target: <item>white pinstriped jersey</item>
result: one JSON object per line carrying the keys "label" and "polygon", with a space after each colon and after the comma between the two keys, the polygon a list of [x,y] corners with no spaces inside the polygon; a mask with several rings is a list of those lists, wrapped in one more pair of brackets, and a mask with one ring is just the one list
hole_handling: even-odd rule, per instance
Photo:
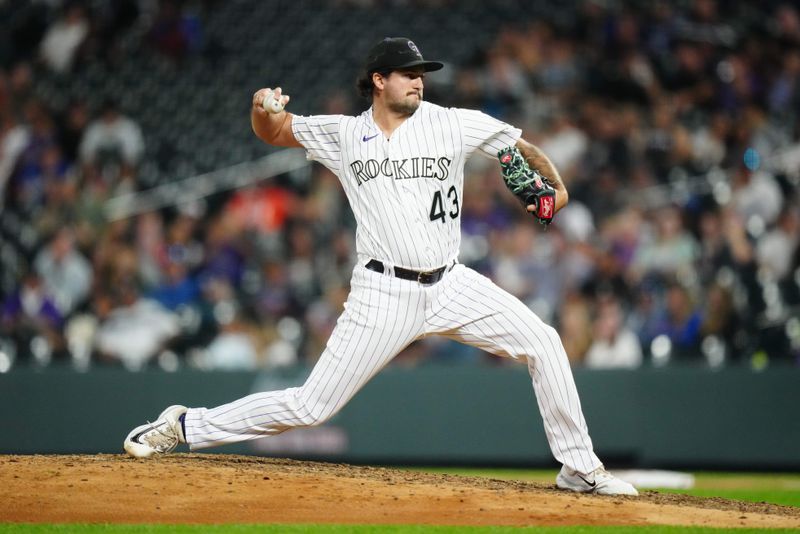
{"label": "white pinstriped jersey", "polygon": [[443,107],[423,101],[419,108],[386,139],[373,119],[371,108],[356,117],[340,115],[293,116],[292,130],[296,139],[307,151],[307,157],[323,164],[339,177],[357,221],[356,246],[360,261],[371,258],[396,266],[419,270],[430,270],[446,265],[457,258],[460,245],[460,221],[465,161],[478,149],[491,158],[501,149],[514,145],[520,136],[521,130],[478,111]]}

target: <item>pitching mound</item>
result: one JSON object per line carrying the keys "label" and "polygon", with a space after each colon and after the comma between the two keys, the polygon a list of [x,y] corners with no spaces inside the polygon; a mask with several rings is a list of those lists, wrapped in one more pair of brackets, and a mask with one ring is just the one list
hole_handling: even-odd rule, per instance
{"label": "pitching mound", "polygon": [[178,454],[152,460],[136,460],[120,455],[72,456],[0,456],[0,521],[31,522],[176,523],[334,523],[474,525],[634,525],[662,524],[722,527],[800,527],[800,509],[719,499],[706,499],[646,492],[638,498],[588,496],[561,492],[552,485],[457,476],[424,474],[391,469],[224,455]]}

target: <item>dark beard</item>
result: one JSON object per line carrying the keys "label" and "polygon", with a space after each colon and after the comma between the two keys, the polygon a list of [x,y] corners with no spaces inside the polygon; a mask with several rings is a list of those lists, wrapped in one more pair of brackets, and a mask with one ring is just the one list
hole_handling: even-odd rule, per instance
{"label": "dark beard", "polygon": [[410,116],[418,109],[422,99],[417,99],[419,100],[413,101],[395,102],[388,104],[388,108],[393,112],[403,115]]}

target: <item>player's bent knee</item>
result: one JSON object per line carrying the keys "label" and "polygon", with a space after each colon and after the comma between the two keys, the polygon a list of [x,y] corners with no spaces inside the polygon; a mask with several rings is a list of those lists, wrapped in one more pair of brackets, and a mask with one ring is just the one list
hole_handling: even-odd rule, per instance
{"label": "player's bent knee", "polygon": [[549,325],[542,324],[535,336],[529,339],[525,347],[525,354],[529,357],[537,360],[545,355],[557,355],[563,353],[563,346],[561,338],[557,330]]}
{"label": "player's bent knee", "polygon": [[301,394],[298,398],[298,415],[302,426],[315,426],[320,425],[326,422],[338,412],[338,407],[332,406],[327,402],[313,398],[303,398]]}
{"label": "player's bent knee", "polygon": [[548,325],[545,328],[547,338],[547,342],[551,348],[556,352],[554,354],[565,355],[563,343],[561,337],[558,332],[555,328]]}
{"label": "player's bent knee", "polygon": [[544,331],[546,336],[549,342],[560,345],[562,344],[561,338],[558,332],[554,327],[548,325],[544,325]]}

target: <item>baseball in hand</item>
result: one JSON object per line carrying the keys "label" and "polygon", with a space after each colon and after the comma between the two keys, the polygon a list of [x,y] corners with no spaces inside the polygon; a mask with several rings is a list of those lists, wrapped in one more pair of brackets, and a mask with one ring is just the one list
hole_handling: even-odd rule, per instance
{"label": "baseball in hand", "polygon": [[281,99],[276,99],[273,92],[270,92],[269,95],[264,98],[262,102],[262,105],[265,111],[275,114],[280,112],[284,109],[284,105],[281,101]]}

